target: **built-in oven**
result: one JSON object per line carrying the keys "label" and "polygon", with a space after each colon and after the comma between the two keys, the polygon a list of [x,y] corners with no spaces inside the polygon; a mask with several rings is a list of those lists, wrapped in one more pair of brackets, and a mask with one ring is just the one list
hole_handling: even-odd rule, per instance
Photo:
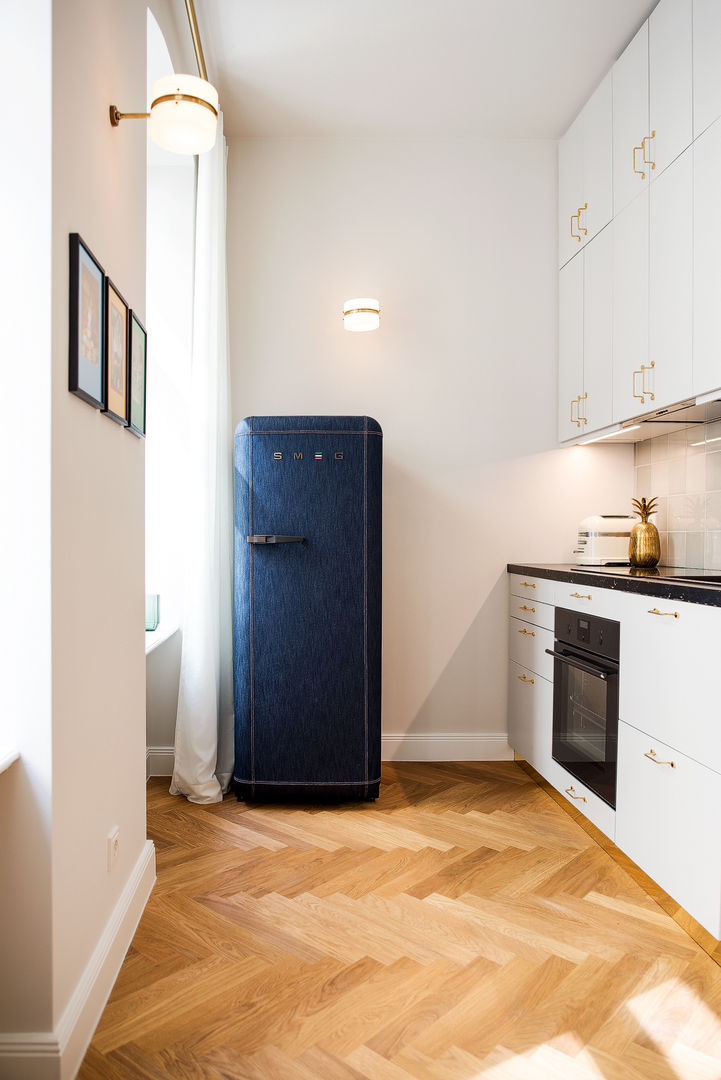
{"label": "built-in oven", "polygon": [[552,754],[554,760],[614,809],[616,801],[620,624],[616,621],[557,607],[555,614],[555,648],[546,650],[554,659]]}

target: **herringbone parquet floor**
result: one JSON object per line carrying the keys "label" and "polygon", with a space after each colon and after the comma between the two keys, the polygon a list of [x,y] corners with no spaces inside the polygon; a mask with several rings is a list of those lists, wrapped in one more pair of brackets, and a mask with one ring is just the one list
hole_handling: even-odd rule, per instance
{"label": "herringbone parquet floor", "polygon": [[167,794],[167,779],[149,785],[149,832],[158,850],[158,881],[79,1075],[82,1080],[180,1080],[606,1080],[721,1080],[721,970],[557,804],[514,763],[387,765],[378,803],[338,807],[248,806],[229,798],[219,805],[198,807]]}

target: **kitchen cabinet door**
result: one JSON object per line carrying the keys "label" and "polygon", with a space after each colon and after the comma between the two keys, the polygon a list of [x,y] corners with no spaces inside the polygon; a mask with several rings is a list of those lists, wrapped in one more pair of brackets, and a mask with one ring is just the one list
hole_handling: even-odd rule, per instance
{"label": "kitchen cabinet door", "polygon": [[615,843],[716,938],[721,937],[721,851],[718,840],[718,824],[721,819],[721,777],[673,748],[621,722],[619,726],[617,799]]}
{"label": "kitchen cabinet door", "polygon": [[584,265],[583,310],[583,387],[580,417],[588,421],[583,430],[590,432],[609,426],[613,420],[612,375],[613,363],[613,223],[611,223],[590,242],[583,251]]}
{"label": "kitchen cabinet door", "polygon": [[559,176],[559,267],[563,265],[608,224],[613,215],[613,181],[612,158],[613,147],[612,104],[612,82],[610,71],[590,98],[577,118],[560,141],[558,158]]}
{"label": "kitchen cabinet door", "polygon": [[625,594],[618,597],[621,626],[620,643],[619,714],[622,720],[721,774],[721,726],[718,722],[718,695],[716,678],[721,650],[721,613],[717,607]]}
{"label": "kitchen cabinet door", "polygon": [[613,214],[613,167],[612,79],[610,71],[597,88],[581,112],[580,117],[583,142],[583,201],[581,205],[586,207],[580,218],[583,240],[587,245],[611,221]]}
{"label": "kitchen cabinet door", "polygon": [[553,683],[509,660],[509,689],[508,740],[511,747],[543,775],[547,769],[546,763],[551,759]]}
{"label": "kitchen cabinet door", "polygon": [[[701,395],[721,387],[721,250],[721,199],[719,195],[719,179],[721,175],[721,120],[718,120],[696,140],[693,147],[694,167],[694,269],[693,296],[693,394]],[[721,3],[716,7],[721,13]]]}
{"label": "kitchen cabinet door", "polygon": [[613,198],[614,214],[618,214],[649,185],[650,166],[644,163],[644,152],[648,146],[649,128],[648,43],[648,23],[645,22],[612,68],[613,130]]}
{"label": "kitchen cabinet door", "polygon": [[693,137],[692,102],[693,94],[692,55],[692,0],[661,0],[648,19],[649,50],[649,121],[651,137],[647,156],[653,162],[651,177],[652,183],[690,145]]}
{"label": "kitchen cabinet door", "polygon": [[692,388],[693,238],[693,154],[689,148],[650,187],[649,305],[649,353],[651,369],[639,380],[642,392],[646,387],[650,392],[649,409],[660,408],[690,396]]}
{"label": "kitchen cabinet door", "polygon": [[583,371],[583,300],[584,254],[582,250],[559,271],[559,336],[558,423],[559,442],[576,437],[585,427],[579,415],[579,408],[582,399]]}
{"label": "kitchen cabinet door", "polygon": [[578,227],[579,222],[578,213],[582,206],[584,141],[581,116],[579,115],[559,142],[558,157],[559,194],[558,201],[558,263],[560,268],[579,251],[582,245],[583,236]]}
{"label": "kitchen cabinet door", "polygon": [[693,0],[693,97],[694,137],[697,137],[721,116],[721,64],[719,60],[721,53],[721,5],[718,0]]}
{"label": "kitchen cabinet door", "polygon": [[647,189],[613,220],[613,401],[614,423],[651,410],[653,406],[649,401],[649,395],[642,392],[642,378],[647,375],[648,357],[649,241],[649,194]]}

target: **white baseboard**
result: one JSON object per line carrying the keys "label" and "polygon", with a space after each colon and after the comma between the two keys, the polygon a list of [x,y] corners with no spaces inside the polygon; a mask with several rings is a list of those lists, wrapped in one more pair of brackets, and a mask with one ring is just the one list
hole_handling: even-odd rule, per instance
{"label": "white baseboard", "polygon": [[146,748],[146,779],[152,777],[172,776],[174,769],[174,746],[150,746]]}
{"label": "white baseboard", "polygon": [[[383,734],[382,739],[382,761],[476,761],[513,760],[513,752],[508,743],[506,733],[433,733],[429,734]],[[172,776],[174,763],[174,747],[146,747],[146,777],[157,776]]]}
{"label": "white baseboard", "polygon": [[155,851],[152,841],[146,841],[142,851],[95,949],[55,1030],[51,1032],[0,1033],[0,1080],[71,1080],[76,1075],[111,991],[155,881]]}
{"label": "white baseboard", "polygon": [[382,739],[382,761],[492,761],[513,759],[513,752],[508,743],[506,732],[481,734],[469,733],[391,734],[383,734]]}

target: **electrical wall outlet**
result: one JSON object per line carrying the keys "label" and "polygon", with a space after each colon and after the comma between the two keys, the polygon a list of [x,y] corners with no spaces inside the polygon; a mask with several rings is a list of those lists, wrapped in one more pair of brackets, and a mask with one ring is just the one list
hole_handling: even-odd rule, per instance
{"label": "electrical wall outlet", "polygon": [[117,861],[119,853],[120,831],[119,826],[115,826],[109,833],[107,837],[107,871],[111,873]]}

